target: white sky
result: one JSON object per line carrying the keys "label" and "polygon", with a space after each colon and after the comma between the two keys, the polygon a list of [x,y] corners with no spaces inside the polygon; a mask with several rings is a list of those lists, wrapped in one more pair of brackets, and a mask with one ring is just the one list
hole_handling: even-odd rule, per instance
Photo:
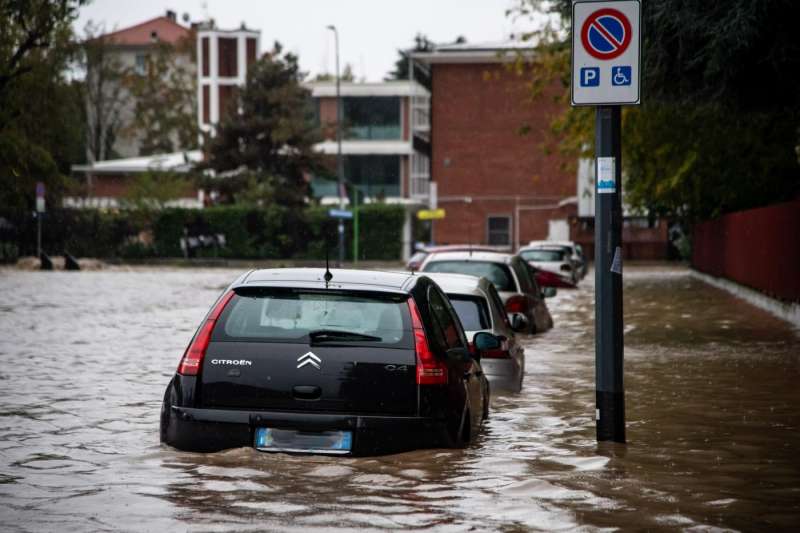
{"label": "white sky", "polygon": [[531,22],[527,20],[515,22],[505,16],[505,10],[516,5],[517,0],[96,0],[83,8],[74,27],[80,34],[88,21],[103,23],[108,31],[133,25],[164,14],[167,8],[177,12],[179,22],[187,12],[193,22],[211,16],[220,28],[237,28],[243,21],[250,28],[261,30],[261,52],[270,48],[275,40],[281,41],[285,49],[299,55],[301,68],[312,75],[321,72],[333,72],[335,65],[333,35],[325,26],[332,24],[337,26],[340,38],[341,65],[351,64],[357,79],[380,80],[392,69],[397,56],[397,49],[410,47],[417,32],[421,32],[434,42],[448,42],[463,34],[469,42],[497,41],[507,38],[510,33],[530,30]]}

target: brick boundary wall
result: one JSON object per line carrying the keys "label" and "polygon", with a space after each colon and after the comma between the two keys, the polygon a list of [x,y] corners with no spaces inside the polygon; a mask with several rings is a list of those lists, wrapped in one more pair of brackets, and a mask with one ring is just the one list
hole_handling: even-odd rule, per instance
{"label": "brick boundary wall", "polygon": [[692,266],[698,271],[730,280],[759,291],[774,298],[788,302],[800,302],[800,198],[789,202],[729,214],[714,220],[698,224],[693,232]]}

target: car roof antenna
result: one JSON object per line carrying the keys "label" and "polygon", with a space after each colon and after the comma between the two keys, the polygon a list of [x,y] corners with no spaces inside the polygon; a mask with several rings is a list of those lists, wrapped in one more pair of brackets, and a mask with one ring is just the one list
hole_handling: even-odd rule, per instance
{"label": "car roof antenna", "polygon": [[323,277],[325,282],[325,288],[327,289],[329,284],[333,277],[333,275],[330,270],[329,265],[329,248],[328,239],[325,239],[325,251],[326,253],[325,258],[325,262],[326,270]]}

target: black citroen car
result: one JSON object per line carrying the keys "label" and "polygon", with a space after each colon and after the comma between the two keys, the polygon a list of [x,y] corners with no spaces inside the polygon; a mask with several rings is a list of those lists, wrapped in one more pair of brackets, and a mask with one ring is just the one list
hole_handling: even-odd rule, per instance
{"label": "black citroen car", "polygon": [[247,272],[234,282],[217,300],[192,339],[165,393],[161,414],[161,441],[182,450],[207,452],[248,445],[264,451],[369,455],[426,447],[463,447],[473,439],[488,415],[489,385],[480,367],[480,353],[498,347],[501,341],[485,331],[476,335],[472,354],[457,314],[440,288],[424,275],[355,270],[293,269],[270,269]]}

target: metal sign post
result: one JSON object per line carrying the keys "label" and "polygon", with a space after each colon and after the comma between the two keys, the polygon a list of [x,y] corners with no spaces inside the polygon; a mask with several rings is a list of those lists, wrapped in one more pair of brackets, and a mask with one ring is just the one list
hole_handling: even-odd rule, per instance
{"label": "metal sign post", "polygon": [[37,257],[41,259],[42,253],[41,241],[42,239],[42,220],[45,209],[45,186],[43,182],[37,182],[36,187],[36,206],[37,228]]}
{"label": "metal sign post", "polygon": [[573,106],[596,105],[595,170],[595,342],[596,366],[596,433],[598,441],[626,442],[623,371],[622,260],[621,235],[622,231],[621,128],[621,105],[640,104],[640,4],[638,0],[598,1],[573,1],[571,102]]}

